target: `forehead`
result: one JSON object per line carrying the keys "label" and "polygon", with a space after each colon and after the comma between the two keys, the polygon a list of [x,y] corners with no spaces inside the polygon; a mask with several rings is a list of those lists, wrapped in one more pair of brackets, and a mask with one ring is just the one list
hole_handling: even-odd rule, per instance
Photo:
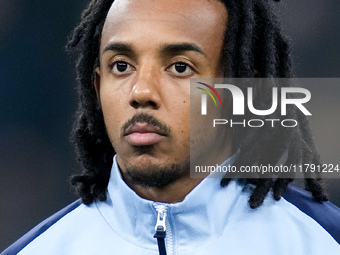
{"label": "forehead", "polygon": [[102,46],[108,42],[117,40],[122,41],[126,41],[139,39],[143,40],[148,39],[154,39],[157,34],[157,40],[174,41],[198,40],[203,44],[211,43],[215,40],[223,38],[223,34],[226,26],[227,12],[224,4],[216,0],[116,0],[112,5],[107,16],[102,33]]}

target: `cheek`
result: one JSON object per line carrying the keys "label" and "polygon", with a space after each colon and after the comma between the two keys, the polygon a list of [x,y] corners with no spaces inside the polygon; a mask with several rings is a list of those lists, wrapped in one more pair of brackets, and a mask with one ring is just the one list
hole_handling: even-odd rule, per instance
{"label": "cheek", "polygon": [[[178,149],[181,148],[189,150],[190,136],[190,98],[182,97],[179,100],[178,93],[177,96],[178,100],[174,100],[171,108],[168,113],[170,118],[166,120],[171,128],[173,137],[176,142],[176,146]],[[179,150],[176,152],[181,153]]]}
{"label": "cheek", "polygon": [[105,123],[108,133],[112,141],[116,140],[120,133],[122,125],[124,124],[124,120],[125,120],[124,116],[124,112],[121,98],[116,96],[112,93],[102,93],[101,91],[101,95],[100,99]]}
{"label": "cheek", "polygon": [[201,109],[201,92],[198,90],[193,90],[192,101],[190,112],[190,146],[191,162],[195,162],[198,166],[201,160],[205,160],[204,157],[214,151],[216,144],[220,142],[222,138],[220,137],[218,132],[213,126],[213,119],[221,119],[221,107],[215,105],[213,100],[208,100],[211,98],[207,98],[207,114],[202,116]]}
{"label": "cheek", "polygon": [[181,136],[183,143],[183,145],[187,145],[185,144],[189,143],[190,137],[190,105],[189,100],[184,100],[182,103],[182,107],[180,110],[181,114],[182,112],[182,116],[181,120],[179,124],[179,135]]}

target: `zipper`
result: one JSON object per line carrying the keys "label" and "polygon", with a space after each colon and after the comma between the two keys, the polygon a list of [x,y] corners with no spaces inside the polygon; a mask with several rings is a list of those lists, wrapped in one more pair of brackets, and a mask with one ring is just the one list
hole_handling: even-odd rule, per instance
{"label": "zipper", "polygon": [[[157,240],[159,252],[159,255],[173,255],[173,238],[169,220],[167,220],[167,205],[159,203],[154,203],[154,206],[157,212],[157,221],[155,226],[155,230],[156,232],[154,236]],[[166,238],[166,244],[168,245],[165,245],[165,236]]]}

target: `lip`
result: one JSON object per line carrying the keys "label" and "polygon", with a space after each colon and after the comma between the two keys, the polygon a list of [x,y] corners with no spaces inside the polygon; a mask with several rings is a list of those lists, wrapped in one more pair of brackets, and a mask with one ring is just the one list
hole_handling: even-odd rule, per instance
{"label": "lip", "polygon": [[153,145],[161,141],[165,136],[165,135],[159,128],[152,125],[150,125],[146,123],[136,123],[135,125],[129,126],[124,134],[125,138],[126,138],[128,143],[134,146],[148,146]]}

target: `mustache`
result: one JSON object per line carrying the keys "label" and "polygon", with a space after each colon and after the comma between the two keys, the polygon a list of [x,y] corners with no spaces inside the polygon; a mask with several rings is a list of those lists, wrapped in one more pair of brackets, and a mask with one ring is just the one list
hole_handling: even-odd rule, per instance
{"label": "mustache", "polygon": [[136,114],[122,126],[122,133],[125,134],[127,129],[128,128],[133,125],[137,123],[145,123],[154,126],[158,128],[167,136],[171,133],[171,129],[164,123],[153,116],[145,113],[140,113]]}

